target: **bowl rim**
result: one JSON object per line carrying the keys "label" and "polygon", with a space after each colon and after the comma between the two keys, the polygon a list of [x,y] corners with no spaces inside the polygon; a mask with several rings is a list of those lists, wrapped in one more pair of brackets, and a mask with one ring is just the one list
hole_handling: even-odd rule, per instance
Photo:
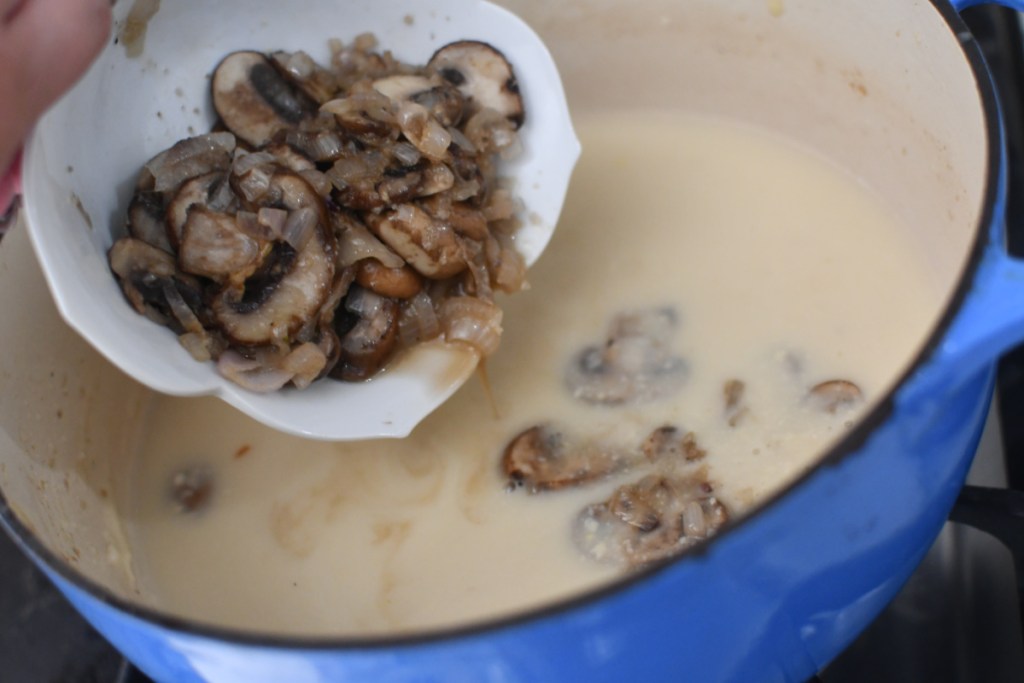
{"label": "bowl rim", "polygon": [[983,114],[987,154],[982,203],[973,239],[952,295],[915,357],[880,401],[808,470],[792,480],[738,520],[730,521],[720,533],[690,550],[594,588],[535,607],[455,625],[429,628],[405,633],[353,636],[287,635],[218,625],[177,615],[124,598],[79,571],[45,545],[16,514],[0,488],[0,524],[20,549],[48,572],[102,605],[156,627],[181,634],[242,646],[255,646],[277,650],[336,651],[381,651],[465,639],[553,618],[632,590],[679,563],[707,553],[723,538],[728,538],[778,504],[807,481],[859,451],[872,434],[894,413],[894,397],[934,354],[970,292],[988,244],[988,231],[1004,209],[1000,201],[1000,184],[1006,157],[997,93],[980,46],[950,0],[929,0],[959,43],[975,81]]}

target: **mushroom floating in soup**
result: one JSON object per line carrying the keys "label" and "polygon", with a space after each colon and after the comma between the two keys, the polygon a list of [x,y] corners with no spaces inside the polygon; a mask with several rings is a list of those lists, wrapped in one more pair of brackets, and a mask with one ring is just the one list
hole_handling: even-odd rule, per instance
{"label": "mushroom floating in soup", "polygon": [[502,311],[494,302],[495,292],[517,292],[525,283],[525,265],[513,242],[518,204],[499,176],[500,161],[521,151],[517,133],[525,118],[514,70],[501,53],[486,43],[464,40],[440,48],[425,66],[407,65],[376,49],[375,39],[365,34],[348,47],[335,41],[330,66],[318,64],[305,53],[238,51],[227,55],[212,72],[211,95],[222,129],[180,141],[144,164],[127,216],[128,236],[115,241],[108,258],[130,304],[141,314],[172,329],[196,361],[216,360],[219,374],[248,389],[263,393],[289,386],[302,389],[322,377],[361,382],[382,370],[400,350],[433,338],[466,345],[484,358],[494,352],[500,342]]}

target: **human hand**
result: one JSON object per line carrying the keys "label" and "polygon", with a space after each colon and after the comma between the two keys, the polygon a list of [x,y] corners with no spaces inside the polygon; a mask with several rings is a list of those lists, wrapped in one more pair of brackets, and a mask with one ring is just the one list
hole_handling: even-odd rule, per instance
{"label": "human hand", "polygon": [[110,0],[0,0],[0,180],[38,117],[82,75],[103,46],[109,35],[111,23]]}

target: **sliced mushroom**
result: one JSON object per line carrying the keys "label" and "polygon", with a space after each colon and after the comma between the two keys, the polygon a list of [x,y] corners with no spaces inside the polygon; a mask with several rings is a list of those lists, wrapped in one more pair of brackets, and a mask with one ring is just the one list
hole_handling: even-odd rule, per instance
{"label": "sliced mushroom", "polygon": [[194,330],[196,322],[195,312],[202,307],[201,289],[198,282],[177,270],[174,258],[171,254],[135,238],[121,238],[113,244],[108,254],[111,268],[118,277],[126,297],[136,311],[156,322],[169,326],[178,333]]}
{"label": "sliced mushroom", "polygon": [[387,268],[377,260],[372,258],[360,261],[356,275],[356,282],[361,286],[383,296],[398,299],[408,299],[414,296],[421,290],[422,284],[421,276],[405,264],[399,268]]}
{"label": "sliced mushroom", "polygon": [[707,455],[706,450],[699,445],[693,432],[686,432],[674,426],[667,425],[656,429],[644,440],[641,449],[647,460],[653,463],[658,462],[666,462],[670,464],[674,461],[694,462],[702,459]]}
{"label": "sliced mushroom", "polygon": [[630,463],[625,454],[599,444],[572,440],[565,433],[546,424],[541,424],[526,429],[511,440],[506,447],[501,460],[501,467],[513,487],[522,487],[531,493],[577,486],[604,478],[626,467]]}
{"label": "sliced mushroom", "polygon": [[262,246],[260,242],[240,230],[234,215],[215,211],[202,207],[196,207],[190,211],[182,232],[178,253],[179,266],[185,272],[210,278],[217,282],[229,282],[241,283],[251,275],[259,264],[262,253]]}
{"label": "sliced mushroom", "polygon": [[315,210],[317,219],[312,235],[301,250],[296,250],[286,242],[277,242],[259,270],[240,287],[229,287],[217,295],[212,302],[213,314],[227,337],[237,343],[245,345],[280,344],[287,341],[296,331],[316,316],[331,292],[335,274],[335,246],[326,211],[319,196],[301,177],[289,172],[281,172],[274,176],[266,196],[273,206],[293,211],[308,207]]}
{"label": "sliced mushroom", "polygon": [[239,50],[226,56],[215,69],[212,81],[212,97],[214,107],[226,127],[241,139],[256,147],[264,146],[279,132],[296,126],[316,111],[315,103],[306,95],[295,88],[262,53]]}
{"label": "sliced mushroom", "polygon": [[215,171],[188,180],[182,185],[168,205],[166,212],[166,237],[175,248],[180,248],[183,230],[191,210],[196,206],[219,212],[227,212],[236,202],[225,172]]}
{"label": "sliced mushroom", "polygon": [[163,194],[154,192],[138,191],[134,196],[129,206],[127,227],[130,235],[164,251],[171,252],[173,248],[168,238],[165,216]]}
{"label": "sliced mushroom", "polygon": [[834,414],[852,407],[862,402],[864,398],[863,393],[857,384],[843,379],[835,379],[819,383],[810,390],[808,396],[812,403],[827,413]]}
{"label": "sliced mushroom", "polygon": [[341,338],[339,359],[330,375],[346,381],[360,381],[370,378],[382,369],[397,347],[398,319],[398,305],[395,300],[380,296],[358,286],[352,286],[343,304],[346,314],[335,317],[335,328]]}
{"label": "sliced mushroom", "polygon": [[200,513],[207,509],[214,497],[215,488],[215,477],[212,469],[204,464],[185,468],[174,473],[170,481],[169,496],[177,512],[191,514]]}
{"label": "sliced mushroom", "polygon": [[575,522],[574,539],[577,546],[585,555],[596,561],[628,568],[637,568],[674,556],[712,536],[728,521],[729,515],[725,507],[714,495],[714,490],[702,472],[686,477],[647,476],[634,483],[621,486],[604,502],[591,505],[582,511]]}
{"label": "sliced mushroom", "polygon": [[457,88],[467,100],[472,111],[488,108],[493,109],[512,122],[517,129],[522,125],[524,118],[524,109],[517,81],[511,65],[502,53],[487,43],[466,40],[452,43],[441,48],[434,54],[428,64],[429,68],[433,69],[445,80]]}
{"label": "sliced mushroom", "polygon": [[453,276],[466,268],[466,263],[454,229],[449,224],[437,221],[417,206],[412,204],[404,204],[371,220],[368,225],[385,243],[421,274],[428,278],[441,279]]}
{"label": "sliced mushroom", "polygon": [[616,405],[648,402],[665,398],[674,394],[681,388],[687,375],[687,364],[674,354],[671,344],[678,323],[674,309],[658,308],[620,314],[612,321],[607,339],[603,344],[586,347],[572,359],[566,374],[566,384],[574,397],[587,403],[603,405]]}

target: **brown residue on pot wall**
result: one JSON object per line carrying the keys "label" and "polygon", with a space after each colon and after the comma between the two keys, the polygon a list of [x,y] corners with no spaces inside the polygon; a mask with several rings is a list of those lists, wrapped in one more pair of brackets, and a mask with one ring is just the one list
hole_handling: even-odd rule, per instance
{"label": "brown residue on pot wall", "polygon": [[145,45],[145,38],[149,22],[158,12],[160,5],[160,0],[135,0],[117,34],[117,38],[124,48],[127,57],[134,58],[142,56]]}
{"label": "brown residue on pot wall", "polygon": [[848,86],[857,94],[863,97],[869,96],[869,91],[865,82],[865,78],[862,72],[857,68],[841,70],[841,74],[847,81]]}

